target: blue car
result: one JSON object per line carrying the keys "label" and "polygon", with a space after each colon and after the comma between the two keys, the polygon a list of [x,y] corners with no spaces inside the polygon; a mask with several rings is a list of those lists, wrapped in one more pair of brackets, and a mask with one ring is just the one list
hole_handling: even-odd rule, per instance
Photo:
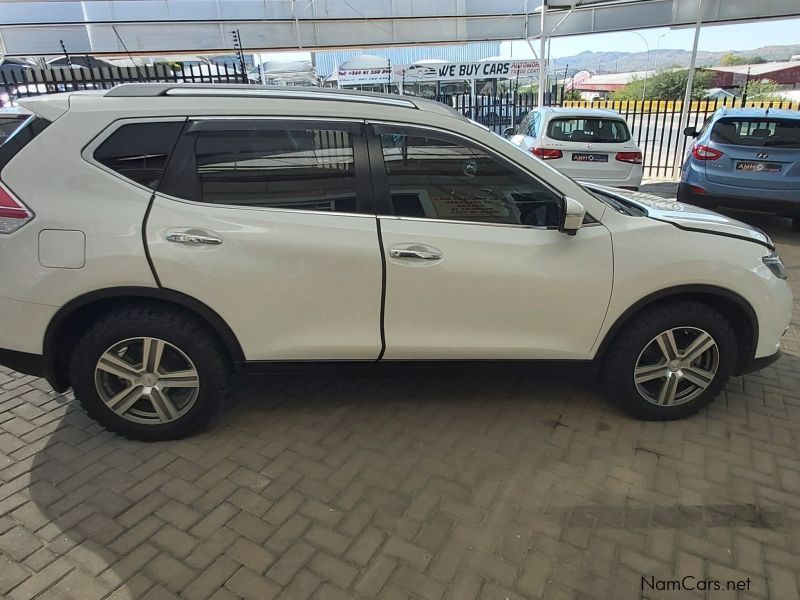
{"label": "blue car", "polygon": [[733,109],[721,108],[708,118],[699,131],[688,126],[683,133],[695,138],[683,164],[678,196],[679,201],[708,208],[727,207],[768,212],[792,218],[793,230],[800,231],[800,112],[796,111],[751,108]]}

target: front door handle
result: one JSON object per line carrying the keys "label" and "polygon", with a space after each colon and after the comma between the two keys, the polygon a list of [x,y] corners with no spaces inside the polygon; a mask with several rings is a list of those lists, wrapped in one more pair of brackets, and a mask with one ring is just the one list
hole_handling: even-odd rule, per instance
{"label": "front door handle", "polygon": [[199,230],[187,230],[185,231],[168,231],[165,237],[168,242],[184,244],[185,245],[219,245],[223,243],[222,238],[205,231]]}
{"label": "front door handle", "polygon": [[426,250],[408,249],[402,249],[394,248],[390,250],[390,257],[395,258],[407,258],[425,260],[439,260],[443,257],[440,253]]}

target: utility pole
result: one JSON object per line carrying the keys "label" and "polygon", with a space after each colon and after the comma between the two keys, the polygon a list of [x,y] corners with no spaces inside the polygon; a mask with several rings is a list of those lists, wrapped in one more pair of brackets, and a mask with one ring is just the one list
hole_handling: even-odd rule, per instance
{"label": "utility pole", "polygon": [[71,58],[67,50],[63,40],[60,39],[59,42],[67,61],[67,65],[71,68],[73,67],[72,63]]}
{"label": "utility pole", "polygon": [[540,7],[540,46],[539,59],[540,63],[539,68],[539,81],[537,101],[539,107],[544,106],[544,88],[546,84],[546,72],[547,74],[545,59],[545,44],[546,40],[545,35],[545,20],[547,9],[547,0],[542,0],[542,3]]}
{"label": "utility pole", "polygon": [[238,28],[231,31],[232,36],[234,44],[234,48],[237,52],[238,59],[242,73],[242,83],[249,83],[249,78],[248,80],[246,65],[242,47],[240,33]]}
{"label": "utility pole", "polygon": [[[678,135],[682,136],[688,121],[688,113],[691,101],[691,97],[697,54],[700,32],[702,24],[702,4],[703,0],[698,0],[697,17],[695,28],[692,51],[688,74],[687,83],[678,126]],[[673,168],[673,179],[677,178],[681,165],[677,159]]]}

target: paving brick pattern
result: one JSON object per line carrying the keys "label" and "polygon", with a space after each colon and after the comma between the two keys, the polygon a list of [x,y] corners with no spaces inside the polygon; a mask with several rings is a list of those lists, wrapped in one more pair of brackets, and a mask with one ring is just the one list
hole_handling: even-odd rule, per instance
{"label": "paving brick pattern", "polygon": [[[786,355],[769,369],[731,381],[723,396],[700,415],[672,423],[641,423],[626,416],[590,382],[571,375],[534,372],[528,375],[301,377],[252,381],[209,431],[179,442],[144,444],[117,438],[90,422],[68,395],[55,395],[42,380],[0,369],[0,597],[11,599],[170,599],[423,599],[736,598],[800,599],[800,303],[796,303],[795,317],[784,344]],[[727,592],[642,590],[642,576],[662,580],[688,576],[701,580],[749,580],[747,591]],[[800,235],[789,232],[786,220],[753,217],[778,240],[800,299]]]}

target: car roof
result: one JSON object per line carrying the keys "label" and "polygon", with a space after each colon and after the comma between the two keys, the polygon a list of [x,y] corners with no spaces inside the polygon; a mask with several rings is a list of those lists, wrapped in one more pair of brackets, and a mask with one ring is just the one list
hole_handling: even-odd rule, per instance
{"label": "car roof", "polygon": [[606,109],[574,107],[541,107],[542,112],[551,113],[555,116],[573,117],[577,116],[588,117],[605,117],[609,118],[624,119],[617,111]]}
{"label": "car roof", "polygon": [[747,107],[745,108],[732,108],[722,107],[719,117],[769,118],[770,117],[775,118],[800,119],[800,112],[780,109]]}

